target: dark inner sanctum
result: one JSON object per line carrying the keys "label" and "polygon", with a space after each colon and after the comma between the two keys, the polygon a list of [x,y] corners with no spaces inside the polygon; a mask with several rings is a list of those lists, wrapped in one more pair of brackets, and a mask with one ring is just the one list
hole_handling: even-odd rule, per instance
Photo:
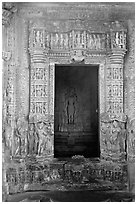
{"label": "dark inner sanctum", "polygon": [[99,149],[98,118],[98,65],[87,65],[56,65],[55,70],[55,96],[54,129],[55,133],[54,137],[54,157],[70,157],[77,154],[82,155],[86,157],[99,157]]}

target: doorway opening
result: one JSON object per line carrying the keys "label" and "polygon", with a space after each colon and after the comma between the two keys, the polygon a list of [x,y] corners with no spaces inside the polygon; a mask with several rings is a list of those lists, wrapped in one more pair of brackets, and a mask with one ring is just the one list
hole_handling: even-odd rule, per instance
{"label": "doorway opening", "polygon": [[99,65],[80,65],[55,65],[55,91],[54,124],[54,157],[56,158],[67,157],[71,157],[75,155],[82,155],[87,158],[98,157],[100,156],[99,139],[99,129],[98,108],[99,110],[98,103],[98,75]]}

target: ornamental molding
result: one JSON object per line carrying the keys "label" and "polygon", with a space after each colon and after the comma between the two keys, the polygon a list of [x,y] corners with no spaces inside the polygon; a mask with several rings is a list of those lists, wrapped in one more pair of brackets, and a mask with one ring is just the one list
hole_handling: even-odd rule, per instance
{"label": "ornamental molding", "polygon": [[3,2],[2,7],[2,25],[6,25],[6,26],[10,25],[11,20],[15,12],[16,14],[17,10],[17,9],[15,5],[13,4],[15,3],[7,2]]}
{"label": "ornamental molding", "polygon": [[114,49],[110,51],[108,55],[110,58],[111,65],[112,64],[122,64],[123,63],[123,59],[126,52],[126,49],[121,49],[123,50],[119,49]]}
{"label": "ornamental molding", "polygon": [[35,53],[41,52],[42,53],[43,52],[46,57],[50,56],[55,57],[69,57],[72,59],[74,58],[75,61],[81,61],[83,60],[85,56],[89,56],[94,54],[96,55],[100,54],[101,55],[108,55],[112,61],[118,60],[121,64],[124,55],[126,52],[126,29],[124,29],[122,25],[117,21],[116,22],[112,22],[111,25],[107,26],[107,28],[106,32],[100,33],[98,32],[80,29],[80,25],[79,28],[71,30],[71,31],[64,32],[60,31],[56,32],[49,32],[46,28],[42,27],[40,27],[30,26],[30,28],[29,33],[30,31],[29,40],[29,50],[32,55],[36,55]]}

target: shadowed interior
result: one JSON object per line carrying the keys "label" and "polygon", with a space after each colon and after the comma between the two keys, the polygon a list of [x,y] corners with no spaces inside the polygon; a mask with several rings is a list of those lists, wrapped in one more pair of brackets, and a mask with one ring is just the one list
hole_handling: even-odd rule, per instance
{"label": "shadowed interior", "polygon": [[99,147],[98,124],[98,65],[56,65],[55,70],[55,111],[54,115],[55,119],[54,123],[55,137],[54,143],[55,147],[55,157],[70,157],[77,154],[83,155],[86,157],[99,157]]}

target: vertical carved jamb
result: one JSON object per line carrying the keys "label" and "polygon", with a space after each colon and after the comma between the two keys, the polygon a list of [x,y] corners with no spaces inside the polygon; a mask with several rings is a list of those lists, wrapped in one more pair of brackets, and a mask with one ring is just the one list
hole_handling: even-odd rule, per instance
{"label": "vertical carved jamb", "polygon": [[122,161],[125,160],[125,155],[126,149],[125,145],[126,135],[125,122],[126,124],[126,117],[124,113],[123,106],[123,58],[126,51],[126,43],[125,39],[126,35],[126,30],[118,23],[120,22],[113,22],[110,31],[107,36],[109,38],[108,41],[107,52],[108,50],[108,57],[106,58],[107,62],[106,73],[106,113],[102,114],[101,121],[102,154],[102,158],[114,160],[112,159],[115,159]]}
{"label": "vertical carved jamb", "polygon": [[31,59],[31,64],[30,77],[31,75],[30,82],[30,117],[31,115],[40,114],[44,116],[44,117],[48,117],[48,65],[45,54],[44,47],[44,30],[35,29],[31,29],[30,33],[29,42],[29,48]]}
{"label": "vertical carved jamb", "polygon": [[28,90],[29,84],[29,68],[30,62],[28,49],[29,43],[29,22],[27,20],[23,19],[21,19],[22,26],[22,30],[20,29],[22,33],[21,38],[22,48],[22,52],[21,50],[23,60],[21,60],[22,66],[21,65],[20,75],[21,79],[20,77],[21,85],[20,83],[21,93],[22,93],[20,97],[22,97],[21,102],[22,107],[21,108],[20,112],[21,116],[27,116],[29,111],[29,106],[28,108],[29,100],[29,88]]}
{"label": "vertical carved jamb", "polygon": [[15,117],[16,99],[16,70],[18,62],[18,57],[16,39],[17,35],[16,30],[16,15],[14,15],[14,17],[12,19],[11,24],[8,28],[8,37],[7,41],[8,45],[8,49],[11,51],[12,55],[10,61],[8,61],[8,74],[7,91],[7,114],[8,124],[11,128],[11,153],[13,156],[14,152],[14,146],[15,148],[14,141],[14,135],[15,121]]}
{"label": "vertical carved jamb", "polygon": [[107,90],[107,112],[108,112],[113,115],[118,115],[123,113],[123,58],[126,51],[126,31],[117,21],[113,23],[112,22],[111,32],[110,37],[111,35],[111,49],[109,55],[110,59],[111,67],[107,68],[107,78],[106,82]]}
{"label": "vertical carved jamb", "polygon": [[[98,99],[99,107],[100,105],[98,112],[99,110],[99,114],[103,114],[101,113],[105,112],[105,99],[106,95],[105,91],[106,93],[105,86],[105,80],[106,64],[106,56],[102,55],[99,55],[99,57],[96,53],[94,56],[89,56],[85,58],[85,64],[98,65],[99,65],[98,80]],[[92,70],[92,67],[91,68]]]}
{"label": "vertical carved jamb", "polygon": [[102,60],[102,63],[100,63],[99,68],[99,72],[98,81],[99,85],[98,87],[99,91],[98,89],[99,93],[99,98],[98,100],[100,108],[99,113],[100,114],[102,114],[105,110],[105,98],[106,94],[105,91],[106,93],[105,86],[105,73],[106,69],[105,65],[105,61],[104,60],[104,64]]}
{"label": "vertical carved jamb", "polygon": [[55,63],[51,62],[49,62],[49,114],[51,126],[52,138],[51,137],[52,142],[51,140],[52,148],[52,154],[54,154],[54,104],[55,90],[54,91],[55,87],[54,88],[55,84]]}
{"label": "vertical carved jamb", "polygon": [[49,86],[50,94],[49,92],[50,96],[49,109],[49,115],[54,118],[54,85],[55,81],[54,83],[55,77],[55,64],[51,62],[50,61],[49,68]]}
{"label": "vertical carved jamb", "polygon": [[[100,158],[103,158],[103,156],[102,156],[104,152],[103,135],[102,136],[101,125],[101,115],[105,112],[106,94],[106,88],[105,88],[106,86],[105,81],[106,65],[107,61],[106,63],[106,56],[100,55],[100,57],[97,56],[99,55],[96,55],[93,57],[94,56],[86,57],[85,62],[85,64],[93,64],[97,65],[97,64],[99,65],[98,82],[98,95],[99,111],[98,109],[99,117],[99,135],[100,139],[99,137],[100,145]],[[92,67],[91,68],[92,70]]]}

